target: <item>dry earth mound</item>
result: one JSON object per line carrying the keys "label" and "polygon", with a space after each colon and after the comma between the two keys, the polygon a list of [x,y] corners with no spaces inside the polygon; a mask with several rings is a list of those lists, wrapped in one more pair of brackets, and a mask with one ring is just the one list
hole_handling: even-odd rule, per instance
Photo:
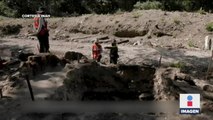
{"label": "dry earth mound", "polygon": [[[176,45],[188,47],[196,47],[203,48],[203,40],[206,35],[212,35],[205,28],[207,24],[212,22],[213,16],[210,14],[205,14],[181,12],[166,12],[158,10],[146,10],[142,11],[135,11],[127,13],[116,14],[108,15],[95,15],[91,14],[78,17],[62,18],[52,18],[48,19],[50,31],[50,35],[52,40],[65,40],[72,41],[73,39],[70,34],[82,33],[80,34],[95,34],[93,35],[102,34],[108,34],[112,36],[118,37],[122,39],[125,38],[140,38],[136,41],[151,41],[158,45],[165,46],[169,45],[173,46]],[[32,27],[33,19],[8,19],[4,18],[0,23],[1,26],[6,26],[2,28],[2,33],[6,32],[12,34],[19,32],[20,33],[14,37],[25,38],[31,36],[27,35],[32,33]],[[9,26],[17,26],[17,30],[12,27],[6,27]],[[22,24],[22,28],[18,27]],[[5,33],[0,35],[6,35]]]}
{"label": "dry earth mound", "polygon": [[175,84],[177,80],[182,80],[188,82],[185,74],[181,73],[179,69],[173,68],[154,68],[150,66],[144,65],[126,65],[110,66],[106,66],[100,65],[95,62],[90,62],[88,63],[80,63],[67,64],[66,69],[67,73],[66,78],[64,81],[64,86],[58,89],[52,97],[53,99],[62,100],[106,100],[116,100],[114,101],[121,100],[155,100],[159,101],[176,100],[179,98],[179,93],[184,93],[187,91],[182,90],[180,85]]}

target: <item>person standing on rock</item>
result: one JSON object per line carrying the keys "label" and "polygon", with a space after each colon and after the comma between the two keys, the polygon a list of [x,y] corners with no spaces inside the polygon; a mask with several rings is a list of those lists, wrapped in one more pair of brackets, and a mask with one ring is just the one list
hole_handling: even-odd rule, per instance
{"label": "person standing on rock", "polygon": [[40,53],[44,53],[49,52],[49,30],[47,28],[47,22],[44,17],[40,16],[43,14],[44,14],[44,8],[41,7],[37,12],[37,16],[34,19],[34,28],[36,31],[36,35],[39,41],[39,51]]}
{"label": "person standing on rock", "polygon": [[100,44],[98,39],[96,39],[92,47],[92,56],[93,60],[96,60],[97,62],[101,62],[100,61],[102,57],[102,55],[101,54],[103,50],[102,51],[102,46]]}

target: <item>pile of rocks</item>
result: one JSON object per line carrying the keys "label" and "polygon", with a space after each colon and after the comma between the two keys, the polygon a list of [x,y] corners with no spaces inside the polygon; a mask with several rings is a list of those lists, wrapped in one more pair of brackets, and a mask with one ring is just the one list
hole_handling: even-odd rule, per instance
{"label": "pile of rocks", "polygon": [[[95,62],[90,62],[86,63],[79,63],[67,64],[66,69],[67,73],[66,78],[64,81],[64,86],[57,90],[56,94],[51,98],[60,100],[64,99],[69,100],[134,100],[139,99],[140,94],[146,93],[152,96],[153,85],[153,80],[155,72],[155,68],[148,66],[127,65],[109,66],[103,66]],[[146,99],[146,97],[141,97],[141,99]]]}
{"label": "pile of rocks", "polygon": [[22,52],[17,52],[17,55],[11,56],[11,59],[7,60],[2,60],[3,62],[2,66],[0,70],[0,84],[2,92],[2,93],[6,93],[11,92],[17,88],[23,87],[25,86],[26,88],[25,79],[26,81],[26,76],[34,77],[34,76],[42,71],[43,72],[48,67],[56,67],[60,63],[60,59],[56,56],[50,53],[46,53],[34,54],[29,52],[25,52],[21,51]]}

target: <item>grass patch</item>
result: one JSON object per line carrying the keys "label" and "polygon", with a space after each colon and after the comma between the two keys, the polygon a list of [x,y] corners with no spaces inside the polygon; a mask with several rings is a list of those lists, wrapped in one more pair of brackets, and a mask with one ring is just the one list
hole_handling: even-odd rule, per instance
{"label": "grass patch", "polygon": [[191,41],[189,41],[188,44],[189,47],[197,48],[197,46]]}
{"label": "grass patch", "polygon": [[16,11],[8,7],[5,3],[6,2],[0,1],[0,14],[4,16],[11,17],[15,17],[17,13],[16,12]]}
{"label": "grass patch", "polygon": [[124,12],[124,11],[120,9],[119,9],[114,13],[118,15],[125,13]]}
{"label": "grass patch", "polygon": [[4,16],[0,16],[0,21],[4,20],[6,18]]}
{"label": "grass patch", "polygon": [[175,24],[179,25],[181,22],[181,21],[175,18],[174,21]]}
{"label": "grass patch", "polygon": [[206,24],[206,30],[210,32],[212,32],[213,30],[213,22]]}
{"label": "grass patch", "polygon": [[204,15],[206,14],[205,10],[203,10],[202,6],[197,12]]}
{"label": "grass patch", "polygon": [[170,64],[170,67],[178,68],[182,69],[186,67],[186,63],[179,61],[176,63],[174,63]]}
{"label": "grass patch", "polygon": [[133,12],[133,18],[138,18],[143,15],[139,12]]}
{"label": "grass patch", "polygon": [[163,18],[159,19],[162,21],[160,22],[165,22],[165,19]]}

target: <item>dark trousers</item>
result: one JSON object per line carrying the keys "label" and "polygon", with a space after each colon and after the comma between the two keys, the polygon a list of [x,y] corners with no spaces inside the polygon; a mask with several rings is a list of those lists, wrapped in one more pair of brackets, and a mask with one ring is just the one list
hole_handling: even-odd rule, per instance
{"label": "dark trousers", "polygon": [[117,57],[110,57],[110,63],[117,64],[118,57],[117,59]]}
{"label": "dark trousers", "polygon": [[40,53],[44,53],[49,52],[49,35],[47,34],[48,35],[38,36],[36,37],[38,38],[40,47],[39,50]]}
{"label": "dark trousers", "polygon": [[102,55],[101,55],[97,58],[97,62],[101,62],[100,61],[102,57]]}

